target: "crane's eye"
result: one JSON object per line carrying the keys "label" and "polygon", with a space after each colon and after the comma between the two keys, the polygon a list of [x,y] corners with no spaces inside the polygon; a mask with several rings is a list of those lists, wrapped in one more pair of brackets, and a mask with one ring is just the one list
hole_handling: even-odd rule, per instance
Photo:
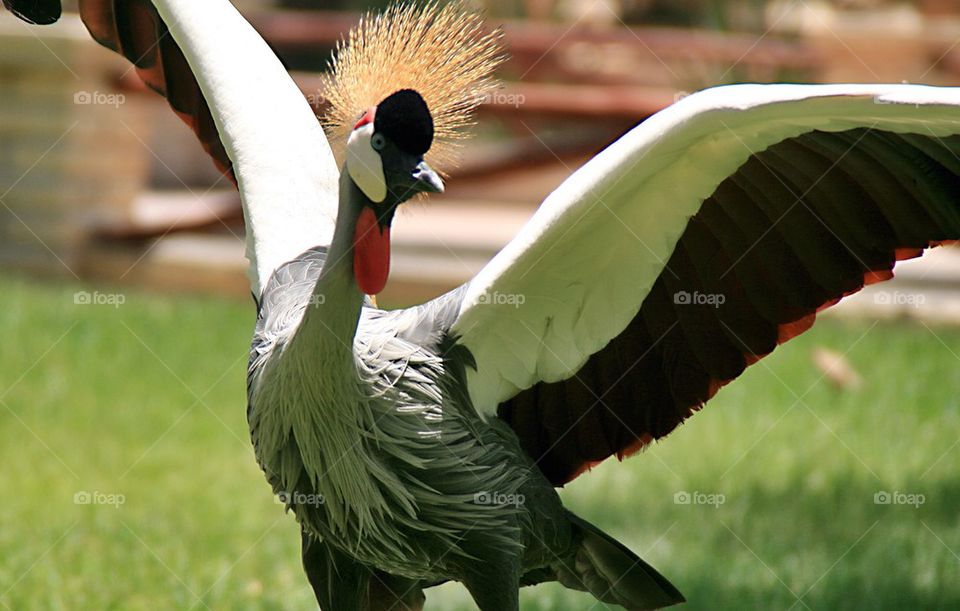
{"label": "crane's eye", "polygon": [[371,139],[371,145],[374,150],[379,152],[383,150],[386,144],[385,136],[379,133],[374,133]]}

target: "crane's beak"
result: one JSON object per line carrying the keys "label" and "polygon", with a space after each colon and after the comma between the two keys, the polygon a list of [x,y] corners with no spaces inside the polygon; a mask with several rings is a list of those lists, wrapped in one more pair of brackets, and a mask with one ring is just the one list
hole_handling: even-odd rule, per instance
{"label": "crane's beak", "polygon": [[388,173],[387,181],[399,201],[404,201],[419,193],[441,193],[445,190],[442,180],[439,176],[421,157],[402,153],[402,158],[395,170],[387,169]]}
{"label": "crane's beak", "polygon": [[413,184],[413,188],[419,192],[438,193],[443,193],[444,187],[442,180],[436,172],[424,161],[420,161],[415,167],[412,174]]}

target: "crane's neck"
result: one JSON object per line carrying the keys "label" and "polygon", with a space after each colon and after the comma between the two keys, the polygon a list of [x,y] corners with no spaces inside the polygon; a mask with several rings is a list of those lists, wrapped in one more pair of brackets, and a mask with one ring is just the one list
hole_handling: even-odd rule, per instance
{"label": "crane's neck", "polygon": [[340,354],[352,360],[353,343],[356,332],[364,296],[357,284],[354,272],[353,240],[358,217],[365,203],[365,197],[346,172],[341,171],[338,214],[334,234],[322,272],[314,287],[311,297],[293,343],[302,343],[302,348],[313,353],[316,359],[318,349],[324,355]]}

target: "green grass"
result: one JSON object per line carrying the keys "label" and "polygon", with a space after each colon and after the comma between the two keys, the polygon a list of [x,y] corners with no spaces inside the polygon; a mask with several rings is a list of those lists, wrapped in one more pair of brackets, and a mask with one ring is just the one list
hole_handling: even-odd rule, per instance
{"label": "green grass", "polygon": [[[252,319],[251,305],[220,300],[125,293],[123,306],[74,305],[75,286],[38,285],[5,275],[0,376],[0,609],[311,609],[314,601],[299,566],[297,526],[273,501],[253,459],[245,424],[245,359]],[[624,541],[670,578],[691,599],[686,609],[960,609],[960,398],[960,331],[901,324],[824,320],[811,332],[753,368],[665,442],[623,464],[605,464],[563,491],[568,506]],[[846,353],[865,381],[860,391],[838,391],[821,379],[809,356],[817,345]],[[548,585],[523,591],[523,609],[591,609],[591,598]],[[449,585],[428,593],[428,610],[472,609],[460,585]],[[921,507],[873,504],[879,490],[924,494]],[[678,491],[725,495],[722,506],[677,505],[673,499]],[[75,504],[74,495],[81,491],[124,496],[121,506]]]}

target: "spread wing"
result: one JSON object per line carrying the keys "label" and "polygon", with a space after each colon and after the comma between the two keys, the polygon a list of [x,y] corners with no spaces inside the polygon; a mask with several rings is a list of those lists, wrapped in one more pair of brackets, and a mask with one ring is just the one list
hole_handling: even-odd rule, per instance
{"label": "spread wing", "polygon": [[[219,169],[238,185],[243,199],[252,290],[257,297],[274,269],[311,247],[330,243],[337,207],[338,171],[325,136],[309,105],[269,46],[227,0],[79,0],[80,17],[96,41],[130,60],[143,82],[166,98],[174,111],[194,132]],[[53,23],[60,15],[60,0],[3,0],[4,6],[31,23]]]}
{"label": "spread wing", "polygon": [[916,86],[859,86],[739,85],[713,89],[689,97],[643,123],[578,170],[549,197],[519,235],[467,285],[453,332],[473,354],[477,369],[469,373],[469,391],[478,409],[505,419],[551,481],[560,485],[606,457],[626,455],[669,433],[748,366],[812,325],[817,312],[868,283],[891,278],[894,262],[942,241],[960,238],[960,89]]}

